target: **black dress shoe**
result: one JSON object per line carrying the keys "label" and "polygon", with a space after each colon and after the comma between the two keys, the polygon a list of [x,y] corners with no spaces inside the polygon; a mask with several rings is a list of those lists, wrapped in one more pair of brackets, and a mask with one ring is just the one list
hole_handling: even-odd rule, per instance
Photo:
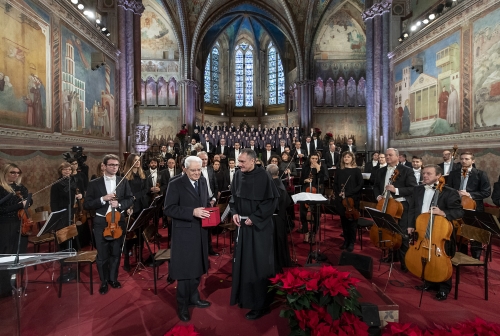
{"label": "black dress shoe", "polygon": [[348,245],[347,242],[343,241],[345,242],[340,246],[341,251],[342,250],[346,249]]}
{"label": "black dress shoe", "polygon": [[116,281],[108,281],[108,283],[111,287],[116,289],[117,288],[121,288],[121,286],[120,282]]}
{"label": "black dress shoe", "polygon": [[106,294],[108,291],[108,287],[107,283],[102,283],[99,289],[99,293],[102,295]]}
{"label": "black dress shoe", "polygon": [[198,300],[198,301],[194,303],[190,303],[189,306],[193,306],[199,308],[207,308],[211,306],[211,303],[207,301],[202,300]]}
{"label": "black dress shoe", "polygon": [[440,291],[436,294],[435,299],[439,301],[443,301],[447,299],[447,296],[448,294],[442,291]]}
{"label": "black dress shoe", "polygon": [[263,308],[265,309],[253,310],[252,310],[245,315],[246,319],[253,320],[255,320],[260,318],[265,315],[270,313],[270,309],[268,308]]}
{"label": "black dress shoe", "polygon": [[346,249],[348,252],[353,252],[354,248],[354,244],[349,244]]}
{"label": "black dress shoe", "polygon": [[209,255],[212,256],[219,256],[219,253],[217,253],[214,251],[209,251]]}
{"label": "black dress shoe", "polygon": [[186,322],[190,320],[190,316],[189,312],[188,307],[180,307],[182,308],[178,308],[178,316],[180,320]]}

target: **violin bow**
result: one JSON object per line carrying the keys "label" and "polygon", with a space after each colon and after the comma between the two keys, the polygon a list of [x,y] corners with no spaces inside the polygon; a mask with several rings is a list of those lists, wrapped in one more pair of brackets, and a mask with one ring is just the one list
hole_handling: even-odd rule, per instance
{"label": "violin bow", "polygon": [[[128,174],[134,167],[137,162],[139,162],[144,154],[143,152],[139,157],[140,158],[136,159],[129,169],[124,175],[124,176],[128,175]],[[113,193],[115,193],[118,187],[125,179],[126,178],[122,178],[120,182],[118,183],[113,191]]]}

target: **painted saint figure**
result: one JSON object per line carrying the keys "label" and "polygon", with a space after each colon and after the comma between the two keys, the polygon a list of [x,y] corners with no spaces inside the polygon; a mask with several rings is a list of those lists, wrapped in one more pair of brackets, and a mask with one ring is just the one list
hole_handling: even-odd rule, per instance
{"label": "painted saint figure", "polygon": [[453,84],[451,84],[450,87],[451,92],[450,93],[448,101],[447,110],[447,116],[446,120],[447,120],[451,127],[455,127],[458,122],[460,106],[458,93],[455,88]]}
{"label": "painted saint figure", "polygon": [[402,124],[401,133],[410,135],[410,113],[411,115],[409,108],[409,102],[408,98],[405,102],[405,106],[403,112],[402,120]]}
{"label": "painted saint figure", "polygon": [[440,94],[438,102],[439,106],[439,118],[446,120],[447,118],[447,113],[449,94],[447,90],[446,92],[446,88],[444,85]]}

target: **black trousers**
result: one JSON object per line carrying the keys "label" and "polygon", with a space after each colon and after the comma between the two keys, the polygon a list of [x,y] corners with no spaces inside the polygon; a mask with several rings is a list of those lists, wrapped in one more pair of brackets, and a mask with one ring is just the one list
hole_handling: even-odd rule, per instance
{"label": "black trousers", "polygon": [[125,235],[125,222],[121,221],[119,223],[123,231],[122,237],[112,240],[106,240],[103,236],[103,232],[107,225],[104,217],[96,216],[94,220],[94,227],[93,229],[95,238],[96,248],[98,252],[96,262],[101,282],[112,281],[117,281],[122,246]]}
{"label": "black trousers", "polygon": [[191,303],[195,303],[201,299],[199,294],[198,287],[200,283],[200,278],[196,278],[194,279],[189,279],[177,280],[177,299],[178,307],[186,307]]}
{"label": "black trousers", "polygon": [[401,248],[399,250],[399,255],[398,253],[400,264],[401,262],[401,267],[406,267],[405,260],[406,252],[408,251],[409,247],[409,239],[408,235],[409,219],[408,212],[409,214],[409,203],[406,201],[402,201],[401,203],[403,206],[403,213],[401,218],[399,221],[399,225],[403,235]]}
{"label": "black trousers", "polygon": [[356,239],[357,221],[356,219],[352,221],[348,219],[344,216],[340,216],[342,229],[343,231],[344,239],[347,244],[354,244]]}
{"label": "black trousers", "polygon": [[306,232],[310,231],[308,226],[307,215],[310,208],[311,214],[311,219],[313,223],[312,229],[315,233],[317,228],[315,218],[317,213],[316,212],[316,205],[310,206],[309,205],[309,209],[308,209],[304,203],[300,203],[299,209],[301,226],[302,231]]}

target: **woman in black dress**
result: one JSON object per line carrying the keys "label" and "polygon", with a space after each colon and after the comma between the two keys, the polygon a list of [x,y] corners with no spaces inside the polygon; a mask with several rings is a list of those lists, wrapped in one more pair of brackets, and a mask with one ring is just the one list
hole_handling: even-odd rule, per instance
{"label": "woman in black dress", "polygon": [[[128,181],[134,197],[134,202],[131,215],[133,218],[137,218],[142,210],[147,207],[146,195],[147,195],[146,177],[142,167],[140,156],[133,153],[128,156],[123,169],[123,173]],[[129,252],[134,242],[131,238],[125,244],[123,253],[124,255],[124,263],[123,268],[126,272],[130,271]],[[137,229],[136,235],[138,236],[142,233]]]}
{"label": "woman in black dress", "polygon": [[[67,162],[64,162],[59,165],[58,170],[59,179],[65,177],[51,187],[50,194],[50,210],[53,212],[69,208],[71,212],[71,218],[73,218],[75,200],[83,198],[81,191],[85,189],[80,180],[75,178],[71,164]],[[66,218],[70,218],[65,216],[62,218]],[[79,192],[77,194],[77,188]]]}
{"label": "woman in black dress", "polygon": [[364,182],[361,171],[356,165],[354,154],[351,152],[344,152],[342,155],[340,170],[337,170],[334,182],[336,209],[340,216],[344,239],[344,242],[340,248],[352,252],[353,250],[356,236],[357,220],[350,220],[345,215],[346,210],[342,203],[343,198],[353,198],[355,208],[359,209],[361,190]]}

